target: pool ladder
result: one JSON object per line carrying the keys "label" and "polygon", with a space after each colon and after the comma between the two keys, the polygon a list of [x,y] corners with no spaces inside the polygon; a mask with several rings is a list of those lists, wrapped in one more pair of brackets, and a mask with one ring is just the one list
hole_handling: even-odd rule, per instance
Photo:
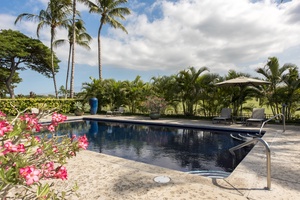
{"label": "pool ladder", "polygon": [[266,148],[267,164],[267,189],[270,190],[271,186],[271,163],[270,148],[267,142],[264,140],[260,138],[253,138],[252,140],[248,141],[236,146],[229,149],[230,153],[234,155],[235,155],[234,151],[249,145],[252,144],[256,144],[257,142],[261,142],[265,147]]}
{"label": "pool ladder", "polygon": [[261,136],[261,133],[263,128],[266,123],[273,119],[277,118],[278,116],[282,116],[283,126],[283,131],[284,133],[286,128],[285,125],[285,118],[284,114],[280,113],[278,114],[277,114],[267,120],[263,122],[260,128],[259,132],[259,136]]}
{"label": "pool ladder", "polygon": [[[231,148],[229,150],[231,154],[235,155],[234,151],[244,147],[252,144],[256,144],[257,142],[261,142],[265,147],[266,148],[266,152],[267,162],[266,161],[267,169],[267,185],[266,189],[270,190],[271,188],[271,152],[269,144],[264,140],[262,138],[256,137],[249,141],[247,141],[241,144]],[[259,132],[260,137],[261,135],[261,133],[264,126],[267,122],[279,116],[282,116],[283,122],[283,132],[285,132],[285,116],[281,113],[274,116],[263,122],[261,126]]]}

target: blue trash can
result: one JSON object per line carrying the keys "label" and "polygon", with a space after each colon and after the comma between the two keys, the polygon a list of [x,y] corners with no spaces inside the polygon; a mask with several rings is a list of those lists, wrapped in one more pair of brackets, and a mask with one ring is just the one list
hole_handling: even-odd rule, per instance
{"label": "blue trash can", "polygon": [[92,99],[91,97],[89,101],[90,109],[90,114],[94,115],[97,114],[98,104],[98,99],[94,97]]}

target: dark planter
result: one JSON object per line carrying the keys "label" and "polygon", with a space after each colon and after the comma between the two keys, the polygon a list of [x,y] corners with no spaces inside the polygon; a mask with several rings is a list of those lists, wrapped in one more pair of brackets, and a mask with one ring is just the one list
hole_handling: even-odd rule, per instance
{"label": "dark planter", "polygon": [[75,110],[74,114],[77,116],[81,116],[85,113],[84,112],[79,110]]}
{"label": "dark planter", "polygon": [[89,99],[90,110],[90,114],[94,115],[97,114],[98,104],[98,99],[94,97]]}
{"label": "dark planter", "polygon": [[150,113],[149,116],[151,119],[156,120],[154,119],[159,119],[160,117],[160,113]]}

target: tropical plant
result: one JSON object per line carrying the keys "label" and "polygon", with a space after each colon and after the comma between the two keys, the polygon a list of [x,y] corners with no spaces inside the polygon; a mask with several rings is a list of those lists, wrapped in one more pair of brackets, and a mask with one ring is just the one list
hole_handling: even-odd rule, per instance
{"label": "tropical plant", "polygon": [[50,43],[51,55],[51,61],[52,77],[53,79],[56,98],[58,97],[58,92],[56,84],[54,58],[54,54],[53,47],[54,41],[56,34],[56,28],[60,27],[67,28],[70,20],[69,21],[68,16],[72,13],[71,4],[71,0],[50,0],[46,9],[47,10],[41,10],[39,14],[39,15],[32,14],[26,13],[21,14],[16,18],[15,23],[15,24],[19,21],[20,21],[24,18],[38,22],[37,31],[37,35],[39,38],[39,32],[44,26],[48,26],[50,27],[51,35]]}
{"label": "tropical plant", "polygon": [[229,107],[231,98],[229,94],[220,95],[220,93],[218,93],[218,87],[214,86],[217,81],[219,77],[219,75],[215,74],[205,74],[201,76],[199,83],[199,85],[202,89],[198,92],[200,93],[199,102],[200,107],[196,110],[198,114],[201,113],[205,116],[214,116],[215,113],[219,113],[220,112],[222,108],[226,108]]}
{"label": "tropical plant", "polygon": [[83,103],[79,101],[76,101],[73,106],[73,107],[75,110],[76,111],[81,112],[85,113],[83,112],[88,112],[90,109],[90,105],[87,103]]}
{"label": "tropical plant", "polygon": [[184,113],[186,115],[193,115],[195,114],[194,107],[196,105],[200,98],[201,83],[200,79],[201,75],[204,71],[208,71],[208,68],[204,67],[200,68],[197,71],[195,67],[191,67],[187,69],[189,70],[183,70],[179,72],[176,78],[178,86],[180,90],[179,94],[181,99],[182,104]]}
{"label": "tropical plant", "polygon": [[169,106],[173,108],[176,114],[178,114],[178,108],[180,103],[179,98],[180,100],[179,93],[180,89],[178,86],[175,75],[170,75],[172,76],[153,77],[151,78],[152,82],[151,87],[152,85],[151,90],[153,93],[153,95],[156,95],[162,97],[167,101]]}
{"label": "tropical plant", "polygon": [[[66,192],[59,193],[52,189],[53,184],[52,179],[58,179],[67,180],[67,170],[64,165],[67,159],[73,157],[81,149],[86,149],[89,144],[85,135],[78,138],[77,140],[74,134],[71,139],[67,136],[56,136],[55,132],[58,124],[66,120],[66,116],[53,112],[51,124],[43,126],[34,115],[24,114],[19,111],[16,118],[9,122],[4,113],[0,112],[0,161],[1,165],[0,172],[0,195],[3,199],[10,198],[7,195],[15,191],[13,198],[20,199],[66,199]],[[48,133],[43,133],[39,132],[44,128],[52,133],[52,138],[48,138]],[[40,182],[44,179],[51,181],[49,182]],[[75,188],[71,188],[69,192],[73,192]]]}
{"label": "tropical plant", "polygon": [[[30,69],[42,74],[45,76],[50,78],[53,75],[51,67],[51,59],[52,55],[48,47],[46,46],[39,40],[30,38],[23,34],[17,31],[9,30],[0,30],[0,67],[5,73],[1,74],[1,76],[5,76],[4,81],[11,98],[15,98],[13,82],[20,82],[21,80],[17,75],[16,77],[16,72],[21,70]],[[55,67],[54,71],[57,72],[58,70],[58,63],[59,61],[55,55],[54,60]]]}
{"label": "tropical plant", "polygon": [[145,98],[149,92],[144,88],[148,86],[147,85],[141,78],[142,77],[138,76],[132,81],[124,81],[125,92],[126,98],[126,103],[129,107],[131,112],[134,113],[135,113],[138,107]]}
{"label": "tropical plant", "polygon": [[111,81],[104,79],[106,80],[95,79],[90,77],[91,81],[92,79],[91,83],[88,83],[86,82],[82,84],[83,86],[83,93],[82,91],[79,95],[80,97],[86,100],[92,98],[92,97],[96,97],[98,99],[98,103],[99,107],[98,110],[101,111],[103,107],[107,106],[107,105],[111,104],[111,99],[108,88],[109,88],[110,83],[109,82]]}
{"label": "tropical plant", "polygon": [[288,64],[287,65],[289,66],[288,73],[284,74],[282,77],[282,79],[285,84],[285,86],[281,88],[280,92],[278,93],[282,94],[283,98],[282,100],[283,104],[283,108],[287,107],[285,108],[287,109],[282,111],[285,115],[287,120],[290,120],[292,117],[292,113],[296,111],[298,109],[297,105],[299,101],[300,97],[300,86],[299,71],[296,65]]}
{"label": "tropical plant", "polygon": [[263,75],[270,84],[268,87],[264,87],[265,89],[265,93],[266,97],[268,100],[267,105],[269,105],[274,115],[281,113],[280,107],[283,102],[281,102],[279,93],[277,92],[278,88],[282,82],[282,78],[283,74],[291,67],[289,65],[285,65],[282,67],[279,66],[278,58],[274,57],[270,57],[267,63],[263,68],[259,68],[255,71],[260,74]]}
{"label": "tropical plant", "polygon": [[90,9],[90,13],[96,13],[100,15],[100,25],[98,31],[98,55],[99,79],[102,79],[102,73],[101,52],[101,45],[100,36],[103,25],[108,24],[114,28],[119,28],[125,32],[128,33],[124,26],[115,18],[118,18],[122,20],[125,20],[125,15],[129,15],[130,14],[130,10],[128,8],[124,7],[120,7],[122,4],[127,3],[127,0],[96,0],[96,3],[90,2],[89,5]]}
{"label": "tropical plant", "polygon": [[146,100],[143,105],[150,113],[159,113],[163,112],[167,105],[167,103],[164,98],[162,98],[155,96],[148,96]]}

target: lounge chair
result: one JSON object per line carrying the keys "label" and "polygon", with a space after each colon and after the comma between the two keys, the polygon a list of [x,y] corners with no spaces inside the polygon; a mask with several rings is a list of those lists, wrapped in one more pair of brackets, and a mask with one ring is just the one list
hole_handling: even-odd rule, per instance
{"label": "lounge chair", "polygon": [[231,117],[232,109],[230,108],[222,108],[220,116],[216,117],[215,116],[212,120],[212,123],[221,123],[219,122],[224,121],[225,123],[230,122],[228,123],[232,123],[232,115]]}
{"label": "lounge chair", "polygon": [[254,122],[258,122],[262,124],[266,119],[265,116],[265,109],[263,108],[253,108],[252,114],[250,118],[248,119],[246,119],[246,126],[247,126],[252,123]]}
{"label": "lounge chair", "polygon": [[110,110],[106,111],[106,116],[109,115],[113,116],[111,115],[123,114],[124,112],[124,107],[119,107],[118,109],[111,111],[113,110]]}
{"label": "lounge chair", "polygon": [[117,115],[118,114],[123,114],[124,112],[124,107],[119,107],[118,110],[113,111],[113,114]]}
{"label": "lounge chair", "polygon": [[49,109],[45,108],[47,107],[46,106],[39,108],[34,107],[32,108],[31,109],[31,114],[34,114],[37,118],[41,119],[39,118],[46,118],[51,115],[52,115],[55,110],[57,110],[57,108]]}
{"label": "lounge chair", "polygon": [[31,108],[31,114],[35,114],[37,116],[40,112],[38,108]]}

